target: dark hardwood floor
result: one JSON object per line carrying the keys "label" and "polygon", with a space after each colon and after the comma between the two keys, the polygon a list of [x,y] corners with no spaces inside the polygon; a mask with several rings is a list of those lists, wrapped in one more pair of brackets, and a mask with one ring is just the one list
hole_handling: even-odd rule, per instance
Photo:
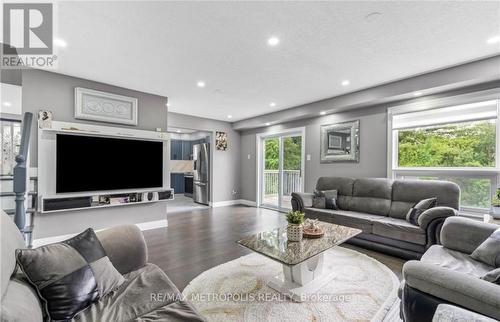
{"label": "dark hardwood floor", "polygon": [[[190,281],[205,270],[252,252],[238,245],[236,241],[254,233],[286,225],[284,214],[272,210],[243,206],[231,206],[216,208],[204,209],[168,214],[168,220],[169,226],[165,228],[143,231],[149,250],[149,262],[156,264],[163,269],[180,290],[184,289]],[[404,260],[383,254],[353,246],[344,243],[343,247],[357,250],[370,256],[385,264],[401,278],[401,270]]]}

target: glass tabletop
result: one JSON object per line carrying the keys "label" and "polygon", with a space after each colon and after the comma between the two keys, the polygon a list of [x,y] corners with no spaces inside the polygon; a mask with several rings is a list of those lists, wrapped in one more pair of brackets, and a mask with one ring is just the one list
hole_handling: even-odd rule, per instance
{"label": "glass tabletop", "polygon": [[318,225],[326,232],[323,237],[314,239],[304,238],[299,242],[289,242],[287,239],[286,226],[258,233],[238,241],[237,243],[258,253],[262,254],[287,265],[295,265],[323,252],[332,247],[339,245],[362,232],[361,230],[344,226],[322,222]]}

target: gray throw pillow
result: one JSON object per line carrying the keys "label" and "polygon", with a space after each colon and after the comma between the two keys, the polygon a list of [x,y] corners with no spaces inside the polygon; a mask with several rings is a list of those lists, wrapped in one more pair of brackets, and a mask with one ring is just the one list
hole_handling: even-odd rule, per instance
{"label": "gray throw pillow", "polygon": [[491,271],[490,271],[481,277],[481,279],[482,279],[489,282],[500,285],[500,268],[497,268]]}
{"label": "gray throw pillow", "polygon": [[433,197],[435,198],[430,198],[421,200],[415,204],[412,208],[410,208],[406,216],[406,221],[407,221],[412,224],[418,226],[418,219],[421,214],[425,211],[436,206],[437,204],[437,198]]}
{"label": "gray throw pillow", "polygon": [[336,199],[338,194],[337,190],[329,190],[321,191],[315,190],[314,192],[313,203],[313,208],[326,209],[338,209],[336,205]]}
{"label": "gray throw pillow", "polygon": [[16,255],[17,263],[30,282],[35,288],[43,301],[45,310],[50,320],[69,320],[92,303],[115,289],[124,282],[124,278],[113,266],[93,230],[89,228],[81,234],[62,242],[39,247],[35,249],[16,249]]}
{"label": "gray throw pillow", "polygon": [[482,243],[477,247],[471,255],[472,258],[479,261],[494,267],[500,267],[500,228],[498,228]]}

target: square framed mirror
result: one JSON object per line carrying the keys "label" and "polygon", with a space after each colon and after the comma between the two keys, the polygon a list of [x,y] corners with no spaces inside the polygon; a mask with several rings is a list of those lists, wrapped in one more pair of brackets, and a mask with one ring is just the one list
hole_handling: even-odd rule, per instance
{"label": "square framed mirror", "polygon": [[360,131],[359,129],[360,123],[359,119],[354,121],[346,122],[334,124],[322,125],[320,129],[320,141],[321,146],[320,151],[320,163],[345,162],[359,162],[359,137]]}

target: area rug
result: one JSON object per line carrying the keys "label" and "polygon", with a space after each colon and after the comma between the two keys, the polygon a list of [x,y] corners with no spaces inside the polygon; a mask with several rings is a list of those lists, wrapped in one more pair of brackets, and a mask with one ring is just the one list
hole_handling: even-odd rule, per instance
{"label": "area rug", "polygon": [[208,321],[315,321],[383,321],[386,316],[396,302],[399,283],[397,276],[386,266],[374,259],[358,252],[340,247],[336,247],[325,252],[325,263],[335,268],[336,272],[332,280],[325,285],[317,294],[310,294],[306,302],[299,303],[293,302],[266,285],[267,281],[282,272],[282,264],[256,253],[253,253],[228,262],[206,271],[198,276],[184,289],[183,294]]}

